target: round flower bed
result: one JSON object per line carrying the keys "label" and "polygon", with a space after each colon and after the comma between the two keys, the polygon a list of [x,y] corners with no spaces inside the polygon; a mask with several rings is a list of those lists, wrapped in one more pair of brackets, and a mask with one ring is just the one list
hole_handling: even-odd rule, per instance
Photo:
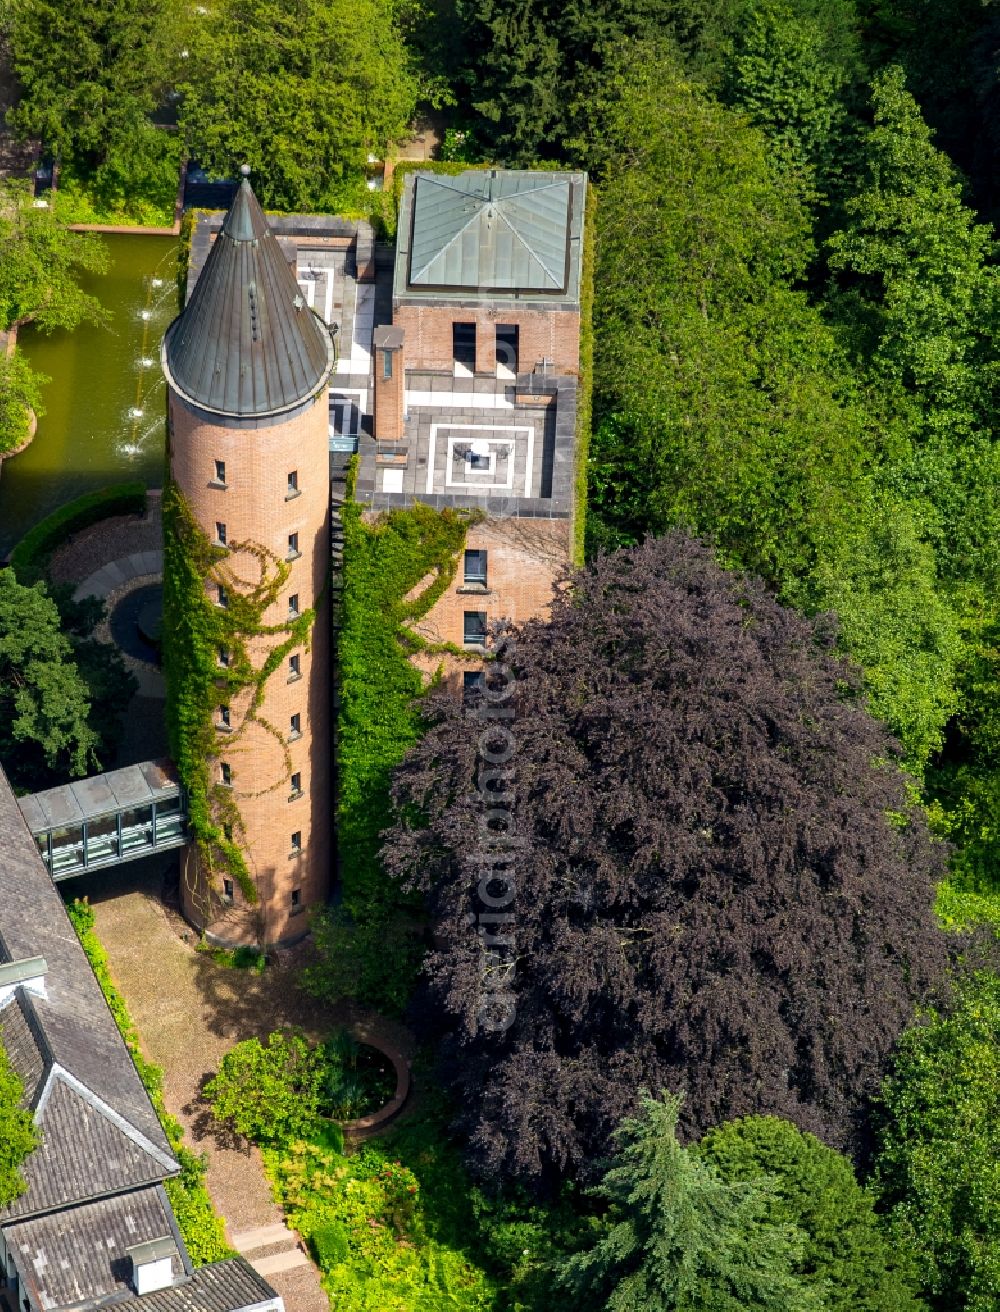
{"label": "round flower bed", "polygon": [[327,1044],[328,1064],[321,1112],[328,1117],[339,1122],[351,1122],[376,1112],[392,1100],[397,1088],[397,1075],[392,1060],[378,1049],[347,1036],[336,1036]]}

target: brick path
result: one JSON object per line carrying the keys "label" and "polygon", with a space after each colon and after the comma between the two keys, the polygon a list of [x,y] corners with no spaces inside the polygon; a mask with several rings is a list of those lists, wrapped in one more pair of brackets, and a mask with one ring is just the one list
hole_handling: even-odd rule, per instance
{"label": "brick path", "polygon": [[[287,1312],[330,1312],[314,1266],[283,1222],[282,1212],[274,1202],[256,1149],[216,1139],[198,1095],[203,1079],[216,1070],[224,1053],[238,1040],[256,1035],[262,1038],[279,1025],[296,1025],[317,1040],[338,1024],[351,1024],[359,1035],[366,1029],[412,1056],[412,1042],[403,1027],[355,1013],[348,1006],[327,1010],[298,991],[293,980],[301,960],[299,950],[285,954],[261,976],[217,966],[208,955],[194,951],[195,936],[158,896],[164,861],[154,859],[79,880],[72,892],[88,896],[94,906],[97,932],[109,955],[112,974],[127,1003],[147,1057],[164,1069],[166,1107],[183,1122],[189,1143],[208,1154],[208,1188],[218,1211],[226,1220],[228,1238],[284,1297]],[[190,943],[180,936],[190,932]]]}

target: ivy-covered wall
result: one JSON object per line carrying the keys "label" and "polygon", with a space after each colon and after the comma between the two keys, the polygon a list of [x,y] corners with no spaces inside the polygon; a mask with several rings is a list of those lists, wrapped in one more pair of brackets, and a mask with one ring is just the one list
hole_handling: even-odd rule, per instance
{"label": "ivy-covered wall", "polygon": [[[261,713],[267,682],[295,648],[306,649],[316,612],[310,608],[286,623],[266,626],[262,618],[279,596],[289,574],[289,564],[255,542],[232,542],[225,548],[214,545],[195,520],[177,485],[168,479],[163,494],[164,552],[164,601],[163,652],[167,685],[166,718],[171,752],[189,799],[189,824],[207,880],[213,885],[224,873],[237,881],[247,902],[257,902],[258,892],[241,844],[247,834],[238,799],[248,801],[247,793],[224,786],[212,776],[217,752],[216,708],[222,703],[239,706],[226,741],[228,754],[253,724],[270,734],[281,747],[286,771],[266,791],[286,786],[291,774],[291,761],[283,734]],[[257,582],[246,583],[234,570],[234,562],[252,556]],[[263,664],[255,665],[250,646],[261,636],[273,640]],[[218,606],[207,588],[212,583],[226,588],[228,605]],[[228,653],[228,665],[220,665],[219,651]]]}
{"label": "ivy-covered wall", "polygon": [[[344,508],[344,565],[339,642],[339,702],[336,752],[338,772],[338,848],[343,904],[351,926],[318,923],[316,932],[321,949],[336,971],[336,979],[326,976],[330,993],[342,987],[376,1006],[399,1010],[405,1003],[411,989],[419,953],[413,918],[416,906],[402,902],[398,886],[389,886],[378,860],[381,832],[388,821],[390,774],[420,733],[420,700],[425,681],[407,656],[421,645],[407,625],[430,609],[453,581],[471,516],[418,505],[365,522],[362,509],[349,498]],[[429,574],[436,572],[435,580],[414,599],[405,598]]]}

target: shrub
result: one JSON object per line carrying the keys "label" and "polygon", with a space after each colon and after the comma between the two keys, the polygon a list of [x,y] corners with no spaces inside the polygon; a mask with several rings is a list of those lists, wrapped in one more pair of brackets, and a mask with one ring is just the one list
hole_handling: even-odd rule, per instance
{"label": "shrub", "polygon": [[145,514],[147,491],[143,483],[136,481],[106,487],[84,495],[60,507],[32,528],[16,545],[10,555],[10,562],[21,583],[29,584],[43,578],[55,549],[75,533],[104,519],[127,514]]}
{"label": "shrub", "polygon": [[323,1270],[348,1260],[349,1252],[349,1243],[347,1234],[343,1226],[337,1222],[331,1222],[319,1228],[311,1237],[311,1244],[318,1264]]}
{"label": "shrub", "polygon": [[214,1116],[245,1138],[262,1145],[281,1145],[306,1135],[313,1129],[319,1117],[323,1071],[322,1057],[303,1036],[276,1031],[270,1034],[265,1045],[255,1038],[238,1043],[223,1059],[217,1074],[204,1085],[204,1093],[211,1103]]}
{"label": "shrub", "polygon": [[41,404],[41,384],[48,381],[43,375],[35,373],[22,353],[16,350],[9,357],[0,349],[0,456],[12,452],[24,443],[29,436],[31,411],[37,416],[44,414]]}
{"label": "shrub", "polygon": [[10,1064],[4,1049],[0,1045],[0,1211],[20,1195],[24,1188],[24,1182],[19,1171],[20,1165],[37,1144],[31,1113],[23,1109],[21,1104],[25,1090],[21,1080]]}

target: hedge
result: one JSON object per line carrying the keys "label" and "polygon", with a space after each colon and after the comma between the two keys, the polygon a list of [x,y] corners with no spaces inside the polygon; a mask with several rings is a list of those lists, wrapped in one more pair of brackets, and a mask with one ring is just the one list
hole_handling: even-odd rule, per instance
{"label": "hedge", "polygon": [[119,515],[145,513],[147,496],[145,484],[137,481],[114,485],[89,493],[63,505],[32,528],[13,548],[9,560],[20,582],[29,585],[45,576],[53,553],[66,540],[75,533],[101,520]]}
{"label": "hedge", "polygon": [[576,441],[576,464],[574,494],[573,544],[573,564],[583,566],[588,492],[588,466],[592,424],[592,410],[594,339],[593,323],[596,195],[592,182],[588,186],[584,220],[584,233],[580,296],[580,379],[577,404]]}

